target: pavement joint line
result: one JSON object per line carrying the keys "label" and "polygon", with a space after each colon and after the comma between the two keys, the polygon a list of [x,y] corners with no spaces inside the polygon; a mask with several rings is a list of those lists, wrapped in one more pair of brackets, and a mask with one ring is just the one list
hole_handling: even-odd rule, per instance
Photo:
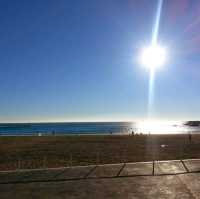
{"label": "pavement joint line", "polygon": [[57,176],[64,174],[62,173],[66,172],[67,168],[63,169],[65,170],[59,172],[59,173],[54,175],[53,178],[59,177]]}
{"label": "pavement joint line", "polygon": [[186,172],[170,174],[171,173],[167,174],[155,174],[154,176],[152,175],[147,174],[141,175],[126,175],[122,176],[108,177],[110,176],[106,177],[94,177],[82,178],[64,179],[47,180],[38,180],[22,181],[5,182],[0,182],[0,185],[13,184],[18,184],[35,183],[40,183],[57,182],[73,181],[86,180],[91,180],[110,179],[125,178],[142,177],[149,177],[166,176],[173,176],[186,174],[199,173],[200,173],[200,171],[196,172]]}
{"label": "pavement joint line", "polygon": [[180,160],[184,168],[188,173],[189,171],[189,170],[183,160],[182,159]]}
{"label": "pavement joint line", "polygon": [[71,167],[60,167],[56,168],[57,167],[53,168],[47,168],[43,169],[45,168],[30,169],[20,169],[10,170],[0,171],[0,174],[5,173],[22,172],[21,173],[25,172],[36,171],[42,171],[51,170],[49,171],[53,170],[57,170],[62,169],[69,168]]}
{"label": "pavement joint line", "polygon": [[[76,166],[72,166],[60,167],[44,168],[28,169],[23,169],[7,170],[0,170],[0,174],[5,173],[19,172],[23,173],[21,172],[37,171],[44,171],[49,170],[47,171],[52,170],[58,170],[70,168],[82,168],[92,166],[90,167],[95,166],[97,165],[92,164],[90,165],[84,165],[80,166],[82,165]],[[105,165],[116,165],[117,163],[115,164],[102,164]]]}
{"label": "pavement joint line", "polygon": [[[0,174],[5,173],[21,172],[22,174],[22,172],[37,171],[55,170],[58,170],[70,168],[82,168],[87,167],[91,166],[89,167],[94,167],[98,165],[94,164],[90,164],[92,165],[88,164],[90,165],[84,165],[74,166],[58,167],[43,168],[29,169],[23,169],[7,170],[0,170]],[[97,166],[104,166],[111,165],[116,166],[114,165],[119,165],[119,163],[114,163],[116,164],[100,164]],[[147,163],[145,162],[133,162],[136,163]]]}
{"label": "pavement joint line", "polygon": [[153,166],[152,170],[153,168],[152,173],[153,177],[155,174],[155,162],[153,159],[152,165],[153,163],[152,167]]}
{"label": "pavement joint line", "polygon": [[[176,175],[185,174],[200,173],[200,170],[194,171],[190,171],[185,164],[184,160],[176,160],[172,161],[168,160],[169,161],[160,161],[142,162],[143,163],[153,163],[153,167],[155,167],[155,164],[161,162],[175,162],[173,161],[181,162],[183,166],[185,171],[183,172],[171,173],[155,174],[152,170],[152,174],[146,174],[126,175],[122,175],[120,176],[121,173],[127,164],[125,163],[123,163],[121,168],[116,176],[104,176],[94,177],[90,177],[90,174],[95,171],[95,169],[99,166],[103,166],[112,165],[114,166],[119,164],[114,164],[94,165],[89,165],[89,166],[93,166],[89,171],[84,177],[78,177],[70,178],[64,177],[66,178],[55,179],[55,177],[61,174],[66,171],[67,168],[76,168],[85,167],[87,168],[88,166],[62,167],[64,170],[55,175],[53,179],[52,177],[45,179],[30,180],[26,179],[22,176],[15,181],[13,180],[1,182],[0,180],[0,185],[3,184],[15,184],[34,183],[56,182],[63,181],[74,181],[78,180],[97,179],[101,179],[120,178],[132,177],[153,176],[157,176]],[[32,169],[30,170],[26,170],[14,171],[20,174],[22,174],[27,173],[24,171],[50,171],[54,169]],[[200,160],[200,159],[186,159],[189,160]],[[13,173],[11,172],[6,172],[2,171],[4,172],[0,172],[1,173]]]}
{"label": "pavement joint line", "polygon": [[[175,160],[156,160],[154,161],[159,163],[160,161],[160,163],[165,162],[179,162],[181,160],[179,159]],[[190,160],[189,158],[188,160]],[[197,158],[196,160],[198,160]]]}
{"label": "pavement joint line", "polygon": [[184,161],[199,161],[200,159],[196,159],[195,158],[191,159],[184,159]]}
{"label": "pavement joint line", "polygon": [[125,162],[120,169],[116,176],[118,177],[124,168],[125,168],[126,164]]}
{"label": "pavement joint line", "polygon": [[91,170],[85,175],[83,179],[85,179],[89,177],[89,175],[90,175],[95,171],[98,166],[99,165],[95,165],[92,169],[91,167]]}
{"label": "pavement joint line", "polygon": [[[70,168],[74,168],[74,167],[78,168],[82,168],[90,166],[95,166],[97,165],[92,164],[90,165],[83,165],[75,166],[59,167],[45,168],[29,169],[23,169],[7,170],[0,170],[0,174],[3,173],[21,172],[34,171],[38,171],[53,170],[65,169]],[[180,160],[158,160],[155,162],[171,162],[178,161]],[[140,163],[149,163],[149,161],[145,161],[141,162],[128,162],[126,163],[131,163],[135,164]],[[200,159],[184,159],[184,161],[196,161],[200,160]],[[97,166],[103,166],[111,165],[115,166],[113,165],[117,165],[120,163],[115,163],[117,164],[102,164]]]}

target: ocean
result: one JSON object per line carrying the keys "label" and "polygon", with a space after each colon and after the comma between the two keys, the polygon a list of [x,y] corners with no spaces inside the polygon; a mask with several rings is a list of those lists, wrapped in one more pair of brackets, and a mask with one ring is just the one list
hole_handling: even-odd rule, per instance
{"label": "ocean", "polygon": [[155,134],[170,134],[175,133],[173,134],[187,133],[191,132],[192,133],[196,133],[200,132],[200,127],[191,127],[184,125],[184,122],[75,122],[71,123],[0,123],[0,135],[4,136],[9,135],[58,135],[77,134],[75,135],[84,134],[132,134],[130,133],[139,134],[150,134],[148,133]]}

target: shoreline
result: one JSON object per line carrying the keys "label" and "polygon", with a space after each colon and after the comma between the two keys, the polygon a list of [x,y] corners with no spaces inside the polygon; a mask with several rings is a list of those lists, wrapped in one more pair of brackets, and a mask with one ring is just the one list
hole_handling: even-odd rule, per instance
{"label": "shoreline", "polygon": [[0,133],[0,137],[27,137],[33,136],[31,137],[44,137],[65,136],[105,136],[103,135],[112,136],[120,136],[118,135],[131,136],[148,135],[189,135],[187,134],[197,135],[199,134],[200,136],[200,130],[195,130],[197,131],[188,131],[177,133],[178,132],[160,133],[155,132],[153,133],[135,133],[133,134],[129,132],[127,133],[123,132],[101,133],[97,133],[93,132],[89,133],[75,133],[59,132],[61,133],[52,132],[46,133],[42,132],[34,133],[30,133],[12,134]]}

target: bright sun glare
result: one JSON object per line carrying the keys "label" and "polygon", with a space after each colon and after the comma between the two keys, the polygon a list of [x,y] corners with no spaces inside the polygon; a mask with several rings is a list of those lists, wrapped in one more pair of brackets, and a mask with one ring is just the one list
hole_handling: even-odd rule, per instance
{"label": "bright sun glare", "polygon": [[166,50],[165,48],[158,45],[154,45],[144,48],[143,49],[140,56],[140,61],[142,65],[149,68],[149,69],[153,69],[161,67],[165,64],[167,56]]}

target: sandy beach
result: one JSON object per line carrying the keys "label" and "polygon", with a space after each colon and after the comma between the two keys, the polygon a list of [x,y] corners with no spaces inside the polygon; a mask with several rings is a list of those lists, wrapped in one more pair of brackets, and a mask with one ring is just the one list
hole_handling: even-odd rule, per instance
{"label": "sandy beach", "polygon": [[83,165],[104,164],[127,162],[149,161],[154,160],[165,160],[195,158],[200,158],[200,135],[192,135],[191,143],[188,135],[184,135],[137,135],[133,136],[129,135],[108,135],[62,136],[47,136],[37,137],[29,136],[25,137],[21,136],[17,137],[0,137],[0,170],[25,169],[33,168],[56,167],[70,166]]}

